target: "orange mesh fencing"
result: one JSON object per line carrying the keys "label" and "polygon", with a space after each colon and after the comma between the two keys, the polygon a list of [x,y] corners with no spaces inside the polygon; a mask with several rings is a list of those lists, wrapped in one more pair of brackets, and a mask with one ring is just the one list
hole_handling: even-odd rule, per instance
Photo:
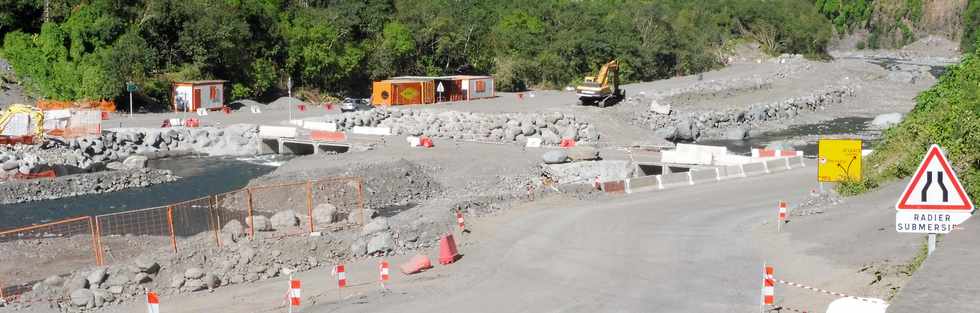
{"label": "orange mesh fencing", "polygon": [[[363,225],[366,218],[363,209],[362,179],[358,177],[339,177],[312,181],[312,192],[311,196],[314,210],[311,220],[315,228],[310,231],[332,229],[352,224]],[[321,221],[317,221],[316,217],[324,218],[322,210],[326,209],[327,205],[332,205],[336,210],[333,223],[328,223]]]}
{"label": "orange mesh fencing", "polygon": [[124,262],[138,256],[146,251],[158,250],[164,247],[168,248],[176,252],[176,243],[173,236],[172,213],[172,207],[168,206],[159,207],[95,216],[96,231],[99,235],[100,257],[103,264],[108,264]]}
{"label": "orange mesh fencing", "polygon": [[[220,233],[229,233],[232,235],[239,235],[230,233],[237,232],[237,230],[232,230],[232,224],[237,224],[245,237],[252,239],[255,234],[248,225],[247,221],[250,214],[250,198],[248,189],[241,189],[234,191],[220,194],[213,196],[215,224],[219,226]],[[219,235],[218,242],[219,246],[230,243],[225,242],[227,238]]]}
{"label": "orange mesh fencing", "polygon": [[[86,216],[15,229],[0,232],[0,299],[9,302],[17,301],[20,295],[31,290],[33,284],[52,275],[50,269],[55,268],[67,271],[100,263],[97,251],[98,243],[92,217]],[[67,273],[53,273],[61,275]]]}
{"label": "orange mesh fencing", "polygon": [[176,245],[176,251],[180,251],[187,248],[193,249],[208,246],[218,246],[217,220],[213,214],[212,203],[214,197],[209,196],[174,204],[172,206],[172,220]]}
{"label": "orange mesh fencing", "polygon": [[[251,203],[251,215],[258,220],[258,216],[264,216],[268,221],[270,226],[264,229],[257,221],[254,234],[256,238],[270,230],[273,231],[270,236],[293,235],[303,233],[309,233],[312,228],[309,217],[312,210],[312,204],[310,198],[309,182],[300,182],[266,186],[249,187]],[[272,225],[275,214],[292,210],[299,219],[294,226],[278,225]]]}
{"label": "orange mesh fencing", "polygon": [[39,109],[44,110],[73,109],[92,109],[107,112],[116,112],[116,107],[114,101],[109,100],[87,101],[89,100],[70,101],[40,100],[38,100],[36,105]]}

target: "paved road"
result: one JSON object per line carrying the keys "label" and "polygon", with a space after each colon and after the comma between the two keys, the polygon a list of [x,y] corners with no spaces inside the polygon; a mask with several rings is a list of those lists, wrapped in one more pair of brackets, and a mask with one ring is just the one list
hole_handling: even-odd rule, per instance
{"label": "paved road", "polygon": [[944,237],[942,241],[932,255],[928,257],[922,266],[914,275],[911,281],[906,285],[893,303],[889,308],[888,313],[939,312],[977,312],[980,308],[980,299],[976,298],[980,290],[980,272],[976,267],[978,263],[978,245],[980,245],[980,219],[974,217],[962,225],[963,230],[954,232]]}
{"label": "paved road", "polygon": [[322,303],[306,312],[435,312],[451,310],[461,312],[622,312],[751,312],[758,309],[760,268],[763,258],[750,237],[750,228],[774,216],[776,199],[795,201],[804,198],[812,185],[812,166],[788,172],[727,182],[632,195],[588,205],[530,210],[520,217],[485,227],[496,234],[472,249],[464,249],[464,261],[442,270],[445,275],[425,284],[396,286],[393,293],[377,297],[362,293],[356,303]]}
{"label": "paved road", "polygon": [[[347,264],[349,287],[339,294],[328,268],[298,274],[303,281],[304,303],[299,312],[722,312],[758,312],[761,264],[766,253],[752,238],[752,228],[775,218],[776,200],[781,199],[797,203],[807,196],[813,181],[815,167],[810,166],[770,175],[587,201],[561,199],[532,202],[499,215],[472,220],[473,233],[460,239],[463,259],[451,266],[438,266],[433,270],[414,276],[393,274],[389,292],[381,292],[377,282],[376,260],[364,260]],[[161,301],[168,312],[284,312],[285,278],[279,278],[245,286],[239,285],[220,288],[214,294],[203,293],[166,297]],[[142,309],[141,304],[133,303],[113,308],[109,312],[132,312]],[[393,266],[405,261],[408,255],[390,258]]]}

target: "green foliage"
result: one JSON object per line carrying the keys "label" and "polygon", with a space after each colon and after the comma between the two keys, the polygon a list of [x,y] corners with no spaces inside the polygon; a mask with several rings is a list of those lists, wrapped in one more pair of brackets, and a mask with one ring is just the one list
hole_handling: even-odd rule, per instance
{"label": "green foliage", "polygon": [[797,53],[822,56],[831,32],[830,22],[811,0],[651,0],[647,1],[483,0],[312,0],[308,1],[248,0],[123,1],[119,0],[49,0],[48,21],[44,23],[41,1],[9,0],[0,4],[0,36],[7,35],[2,52],[37,95],[51,99],[114,98],[124,93],[123,83],[132,80],[143,86],[138,99],[152,106],[166,107],[171,79],[229,79],[231,98],[272,97],[282,92],[287,77],[292,77],[297,87],[332,94],[366,95],[371,81],[400,75],[495,74],[500,90],[561,87],[595,73],[600,65],[613,59],[621,61],[621,81],[651,80],[710,70],[722,65],[733,44],[747,38],[765,43],[768,54]]}
{"label": "green foliage", "polygon": [[978,30],[980,30],[980,1],[970,1],[963,15],[963,33],[960,44],[961,49],[966,52],[971,52],[975,51],[978,38]]}
{"label": "green foliage", "polygon": [[938,144],[944,149],[967,192],[974,199],[980,196],[980,88],[980,59],[975,52],[967,55],[961,63],[950,68],[940,79],[936,85],[918,95],[916,106],[901,123],[885,131],[882,140],[875,146],[875,151],[866,162],[863,184],[873,188],[880,182],[909,176],[917,168],[930,144]]}
{"label": "green foliage", "polygon": [[815,5],[818,9],[820,13],[830,20],[841,35],[847,34],[856,29],[866,27],[872,16],[873,8],[872,0],[815,0]]}

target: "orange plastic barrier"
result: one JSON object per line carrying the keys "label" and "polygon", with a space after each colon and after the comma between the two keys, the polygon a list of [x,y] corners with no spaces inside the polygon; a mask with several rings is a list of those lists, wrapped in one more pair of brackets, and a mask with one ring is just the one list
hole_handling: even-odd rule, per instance
{"label": "orange plastic barrier", "polygon": [[26,179],[49,178],[53,178],[57,176],[54,170],[47,170],[37,173],[23,174],[19,172],[15,174],[14,179]]}
{"label": "orange plastic barrier", "polygon": [[310,133],[311,140],[320,141],[339,142],[346,141],[347,138],[345,133],[343,132],[321,131],[315,130]]}
{"label": "orange plastic barrier", "polygon": [[400,265],[400,269],[403,273],[408,275],[418,273],[428,269],[433,268],[430,260],[427,256],[419,254],[413,257],[406,263]]}
{"label": "orange plastic barrier", "polygon": [[420,143],[419,141],[420,146],[427,148],[431,148],[434,146],[433,142],[429,137],[425,136],[421,136],[420,139]]}
{"label": "orange plastic barrier", "polygon": [[106,112],[116,112],[116,107],[115,102],[110,100],[88,101],[83,100],[81,101],[65,101],[43,100],[38,100],[36,104],[37,107],[42,110],[76,109],[94,109]]}
{"label": "orange plastic barrier", "polygon": [[568,138],[563,138],[560,143],[560,147],[564,148],[568,148],[575,147],[576,143],[574,139]]}
{"label": "orange plastic barrier", "polygon": [[30,145],[34,143],[34,136],[0,136],[0,144],[8,145],[21,144]]}

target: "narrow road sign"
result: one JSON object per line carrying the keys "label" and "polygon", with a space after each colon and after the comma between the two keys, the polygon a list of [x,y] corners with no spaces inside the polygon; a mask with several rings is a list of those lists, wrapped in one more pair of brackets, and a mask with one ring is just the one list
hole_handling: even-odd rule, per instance
{"label": "narrow road sign", "polygon": [[896,205],[896,231],[906,233],[925,233],[929,234],[948,233],[956,226],[970,218],[974,206],[938,145],[932,145]]}

